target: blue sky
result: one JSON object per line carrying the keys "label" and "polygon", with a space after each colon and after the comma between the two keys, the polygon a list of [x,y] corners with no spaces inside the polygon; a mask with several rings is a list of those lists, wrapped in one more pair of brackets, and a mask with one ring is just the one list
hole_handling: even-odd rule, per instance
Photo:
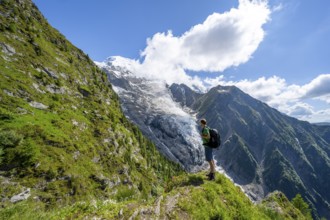
{"label": "blue sky", "polygon": [[171,30],[176,34],[181,34],[192,27],[192,26],[205,20],[208,15],[214,12],[224,11],[232,6],[237,5],[237,1],[226,1],[184,0],[177,1],[175,0],[159,1],[149,0],[136,1],[132,0],[122,0],[118,1],[110,0],[97,0],[92,2],[87,0],[32,0],[34,2],[52,25],[63,33],[69,40],[89,54],[91,58],[101,61],[112,55],[118,55],[130,58],[139,58],[139,52],[145,48],[147,38],[152,36],[156,33]]}
{"label": "blue sky", "polygon": [[[285,113],[301,119],[313,122],[330,121],[330,83],[330,46],[328,42],[330,38],[330,0],[271,0],[267,1],[259,0],[250,1],[246,0],[175,0],[160,1],[144,0],[140,1],[128,0],[115,1],[111,0],[98,0],[94,1],[80,0],[33,0],[50,23],[62,33],[74,44],[85,52],[95,61],[102,61],[111,56],[118,56],[125,59],[123,63],[132,62],[145,70],[157,72],[162,65],[171,66],[174,61],[173,67],[165,80],[180,81],[205,88],[219,84],[227,85],[234,84],[254,97],[263,101]],[[181,49],[176,58],[186,54],[187,48],[191,51],[195,51],[195,55],[187,56],[190,60],[173,61],[169,55],[159,53],[175,53]],[[218,30],[211,35],[204,35],[212,25],[218,25]],[[243,31],[235,26],[242,24],[247,26]],[[242,37],[237,36],[237,31],[242,31]],[[192,46],[192,42],[198,42],[198,47]],[[196,52],[206,49],[207,53]],[[186,46],[178,46],[178,41]],[[213,44],[213,42],[225,42],[220,44]],[[162,43],[168,47],[162,49]],[[161,58],[167,62],[158,62]],[[205,30],[203,35],[199,28]],[[233,27],[229,27],[233,19]],[[179,65],[181,69],[173,68]],[[202,84],[195,83],[199,80]],[[213,45],[218,48],[214,50]]]}

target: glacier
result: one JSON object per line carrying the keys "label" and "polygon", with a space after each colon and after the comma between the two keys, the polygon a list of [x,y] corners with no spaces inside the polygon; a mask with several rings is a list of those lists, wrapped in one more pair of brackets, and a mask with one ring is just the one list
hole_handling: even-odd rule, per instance
{"label": "glacier", "polygon": [[158,79],[144,76],[134,73],[126,68],[116,65],[112,57],[103,62],[96,62],[97,65],[107,73],[113,88],[120,98],[122,108],[126,116],[141,129],[143,134],[153,141],[162,153],[171,160],[177,162],[183,166],[187,171],[192,172],[197,171],[205,167],[204,160],[204,150],[201,141],[200,133],[198,129],[198,120],[195,115],[187,109],[182,108],[180,104],[174,101],[168,85],[165,81]]}

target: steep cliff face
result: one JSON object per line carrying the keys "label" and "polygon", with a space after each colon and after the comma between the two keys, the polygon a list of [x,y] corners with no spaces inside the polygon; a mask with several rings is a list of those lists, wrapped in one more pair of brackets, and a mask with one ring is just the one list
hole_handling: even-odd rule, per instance
{"label": "steep cliff face", "polygon": [[[230,176],[250,192],[250,196],[263,197],[273,190],[279,190],[283,192],[290,198],[294,197],[297,193],[301,193],[313,206],[321,216],[330,217],[330,194],[328,190],[330,186],[330,157],[329,126],[317,126],[287,116],[242,92],[238,88],[219,86],[211,89],[208,93],[198,97],[190,106],[197,114],[199,118],[206,118],[210,126],[218,129],[222,135],[223,145],[216,153],[216,158]],[[183,95],[179,92],[178,85],[174,85],[173,96],[185,106]],[[189,90],[189,97],[194,97]],[[180,90],[187,89],[184,85]]]}
{"label": "steep cliff face", "polygon": [[173,100],[181,104],[182,107],[188,107],[190,108],[196,101],[199,98],[204,94],[198,93],[192,90],[187,86],[183,84],[177,85],[179,84],[172,84],[169,88],[171,92],[173,95]]}

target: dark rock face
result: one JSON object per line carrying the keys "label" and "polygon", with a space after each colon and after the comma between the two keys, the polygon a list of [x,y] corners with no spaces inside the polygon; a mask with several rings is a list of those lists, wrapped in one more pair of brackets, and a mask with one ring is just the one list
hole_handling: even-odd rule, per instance
{"label": "dark rock face", "polygon": [[200,97],[202,96],[202,94],[194,92],[187,86],[183,84],[177,85],[179,84],[172,84],[169,88],[173,96],[174,101],[178,102],[183,106],[191,107],[194,102]]}
{"label": "dark rock face", "polygon": [[203,164],[204,160],[204,152],[201,143],[199,131],[197,129],[196,119],[189,114],[183,111],[181,106],[174,102],[168,89],[165,85],[159,82],[147,80],[135,77],[131,74],[117,69],[110,65],[102,68],[107,72],[110,81],[114,89],[119,95],[123,111],[127,117],[141,129],[144,135],[151,139],[163,154],[173,161],[178,162],[188,171],[193,171]]}
{"label": "dark rock face", "polygon": [[[290,200],[298,193],[302,194],[307,201],[312,204],[315,213],[330,219],[330,193],[328,189],[330,189],[330,126],[318,126],[289,117],[244,93],[235,87],[225,87],[219,86],[212,89],[207,93],[197,98],[190,106],[197,113],[198,118],[206,118],[210,127],[218,129],[222,136],[223,144],[217,152],[215,157],[224,169],[235,181],[246,189],[250,190],[252,195],[256,194],[262,197],[275,190],[279,190],[285,193]],[[182,95],[174,92],[173,95],[175,100],[186,100]],[[189,94],[194,91],[187,91],[184,93]],[[180,89],[176,86],[176,92]],[[181,89],[187,89],[184,85]]]}

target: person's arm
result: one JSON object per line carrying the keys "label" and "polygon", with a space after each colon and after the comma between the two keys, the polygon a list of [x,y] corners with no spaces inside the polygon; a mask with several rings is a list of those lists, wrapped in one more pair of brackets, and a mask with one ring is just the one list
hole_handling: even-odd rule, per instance
{"label": "person's arm", "polygon": [[204,128],[202,132],[202,138],[209,139],[210,139],[210,133],[208,128]]}
{"label": "person's arm", "polygon": [[210,137],[210,135],[208,131],[207,133],[203,134],[202,135],[203,138],[209,139]]}

